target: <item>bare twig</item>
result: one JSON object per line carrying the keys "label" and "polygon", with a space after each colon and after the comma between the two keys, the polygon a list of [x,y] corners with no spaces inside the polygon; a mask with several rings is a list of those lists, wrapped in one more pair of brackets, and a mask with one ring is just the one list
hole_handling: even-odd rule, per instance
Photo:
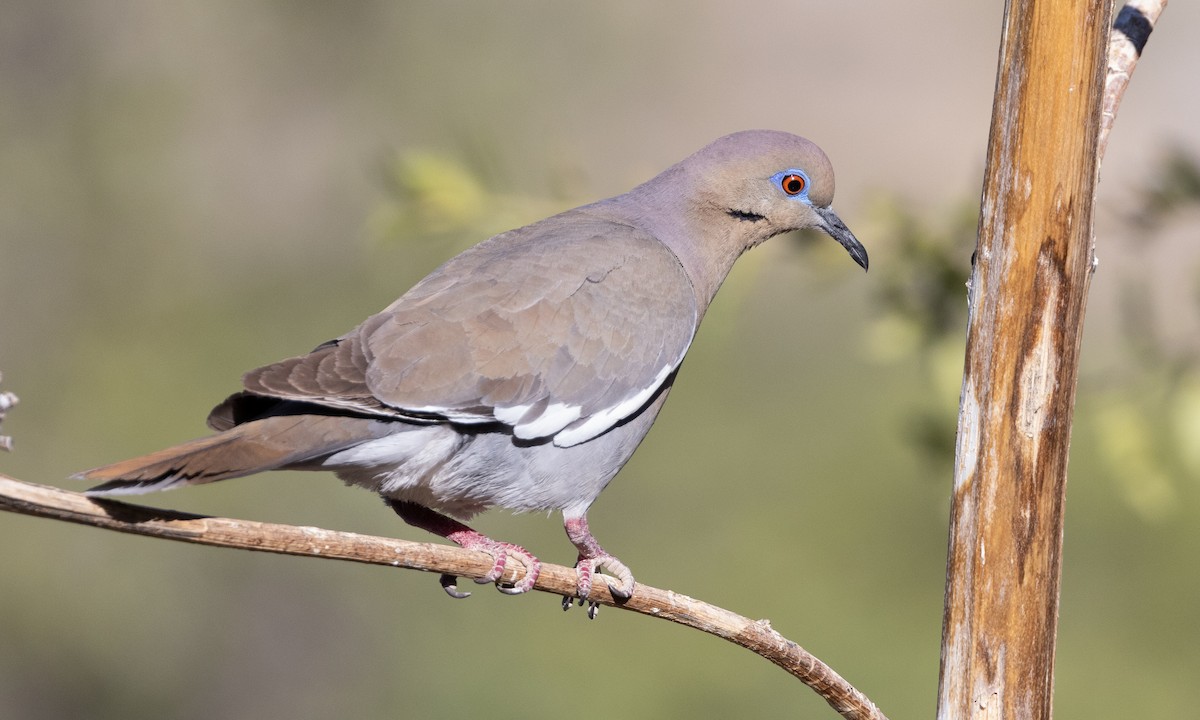
{"label": "bare twig", "polygon": [[1110,132],[1119,106],[1141,53],[1163,10],[1167,4],[1167,0],[1132,0],[1123,7],[1114,23],[1108,46],[1107,68],[1098,141],[1097,162],[1101,162],[1106,149]]}
{"label": "bare twig", "polygon": [[[399,540],[323,529],[210,517],[98,499],[51,487],[22,482],[0,474],[0,510],[37,516],[159,538],[249,550],[354,561],[480,579],[492,568],[492,560],[485,554],[444,545]],[[588,600],[681,624],[726,639],[774,663],[810,687],[845,718],[856,720],[887,720],[883,713],[867,698],[822,661],[775,631],[767,620],[755,621],[690,597],[639,583],[632,599],[615,603],[604,583],[595,583]],[[563,596],[574,595],[577,577],[573,568],[544,564],[534,589]],[[513,583],[524,575],[523,565],[512,562],[504,580]]]}

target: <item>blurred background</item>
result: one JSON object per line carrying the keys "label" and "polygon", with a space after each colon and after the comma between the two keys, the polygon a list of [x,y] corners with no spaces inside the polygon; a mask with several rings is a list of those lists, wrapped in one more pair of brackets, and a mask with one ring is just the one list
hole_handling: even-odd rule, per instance
{"label": "blurred background", "polygon": [[[718,297],[655,431],[591,511],[592,530],[644,580],[763,619],[837,668],[894,718],[934,715],[951,466],[963,347],[965,292],[982,173],[1003,4],[920,0],[903,3],[738,2],[574,3],[204,2],[18,0],[6,4],[0,29],[0,372],[21,403],[3,424],[16,449],[0,456],[0,472],[76,490],[68,474],[201,435],[208,408],[236,389],[243,370],[301,352],[348,330],[456,252],[497,232],[632,187],[723,133],[757,126],[791,130],[820,142],[839,170],[838,211],[872,253],[866,275],[828,238],[781,237],[745,256]],[[481,587],[469,601],[450,602],[427,574],[159,542],[23,516],[0,516],[0,718],[557,717],[580,706],[633,718],[834,716],[808,689],[744,650],[668,624],[606,608],[595,623],[542,594],[511,598]],[[1200,227],[1198,6],[1180,2],[1168,8],[1131,83],[1105,160],[1096,216],[1099,269],[1092,287],[1069,480],[1056,709],[1058,718],[1191,715],[1200,669],[1200,371]],[[145,502],[188,511],[427,540],[369,495],[321,474],[280,473],[146,497]],[[560,564],[574,559],[557,517],[489,512],[476,526]]]}

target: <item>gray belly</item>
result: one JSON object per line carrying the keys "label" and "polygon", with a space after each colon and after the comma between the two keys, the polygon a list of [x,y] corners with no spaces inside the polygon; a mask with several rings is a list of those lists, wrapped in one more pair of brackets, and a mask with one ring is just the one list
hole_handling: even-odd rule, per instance
{"label": "gray belly", "polygon": [[480,432],[468,426],[444,424],[422,425],[372,421],[373,439],[334,454],[307,468],[333,470],[345,483],[361,486],[391,498],[410,501],[465,519],[494,506],[519,512],[556,510],[582,514],[633,454],[654,421],[668,393],[667,387],[628,421],[587,442],[563,449],[548,441],[533,443],[514,439],[511,433],[492,429]]}

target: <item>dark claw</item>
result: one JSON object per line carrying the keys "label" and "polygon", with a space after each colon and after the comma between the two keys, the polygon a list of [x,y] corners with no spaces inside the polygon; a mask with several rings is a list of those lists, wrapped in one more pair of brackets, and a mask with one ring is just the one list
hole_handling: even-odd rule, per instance
{"label": "dark claw", "polygon": [[513,585],[507,584],[497,584],[496,587],[499,592],[509,595],[520,595],[528,590],[520,589]]}
{"label": "dark claw", "polygon": [[583,598],[574,596],[563,596],[562,603],[562,609],[565,611],[570,610],[573,604],[577,602],[579,606],[583,606],[586,602],[588,606],[587,615],[590,620],[594,620],[598,614],[600,603],[593,601],[587,601]]}
{"label": "dark claw", "polygon": [[441,574],[439,582],[444,591],[451,597],[455,599],[464,599],[470,596],[471,592],[462,592],[457,589],[457,577],[447,574]]}

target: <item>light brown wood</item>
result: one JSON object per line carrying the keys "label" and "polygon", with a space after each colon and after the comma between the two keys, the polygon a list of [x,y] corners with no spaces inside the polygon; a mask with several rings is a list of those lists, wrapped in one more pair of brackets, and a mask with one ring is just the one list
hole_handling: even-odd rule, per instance
{"label": "light brown wood", "polygon": [[938,718],[1049,718],[1051,714],[1067,462],[1085,305],[1092,268],[1092,210],[1097,171],[1097,149],[1111,12],[1110,0],[1014,0],[1006,7],[976,255],[970,280],[968,338],[955,459]]}

